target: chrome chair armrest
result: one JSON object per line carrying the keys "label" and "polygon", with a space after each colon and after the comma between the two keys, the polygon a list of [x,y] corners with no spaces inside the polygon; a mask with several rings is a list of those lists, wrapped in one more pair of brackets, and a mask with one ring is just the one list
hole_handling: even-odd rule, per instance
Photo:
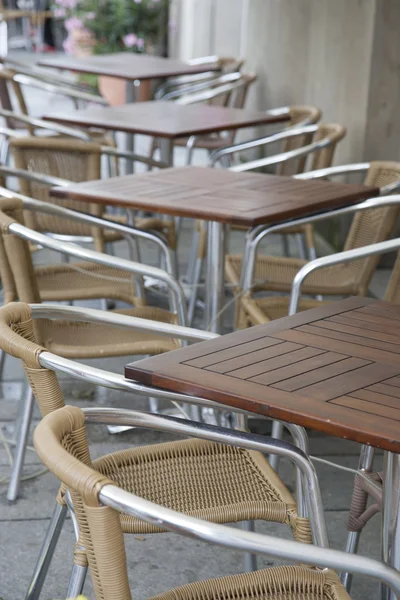
{"label": "chrome chair armrest", "polygon": [[[354,574],[364,575],[381,582],[391,588],[397,598],[400,598],[400,575],[398,571],[382,562],[355,554],[350,554],[345,552],[298,542],[279,538],[269,535],[246,531],[230,526],[211,523],[166,508],[134,495],[114,485],[104,485],[99,493],[99,499],[101,503],[114,509],[157,526],[194,539],[240,551],[254,553],[267,556],[271,558],[293,561],[297,563],[304,563],[324,569],[329,568],[339,571],[345,570]],[[88,409],[85,413],[90,421],[91,415]]]}
{"label": "chrome chair armrest", "polygon": [[289,220],[282,223],[274,224],[267,226],[262,225],[253,229],[247,234],[245,256],[246,254],[246,270],[243,276],[242,287],[246,290],[251,290],[255,263],[258,249],[261,242],[267,235],[274,234],[293,226],[299,226],[314,223],[336,217],[349,214],[353,214],[358,212],[375,208],[382,208],[388,206],[396,206],[400,205],[400,194],[372,198],[355,205],[344,207],[298,219]]}
{"label": "chrome chair armrest", "polygon": [[81,100],[87,102],[99,104],[104,106],[108,106],[107,101],[102,96],[75,89],[64,84],[54,84],[40,79],[32,75],[28,75],[16,73],[13,77],[13,80],[20,84],[38,88],[51,93],[60,94],[75,100]]}
{"label": "chrome chair armrest", "polygon": [[234,172],[242,172],[252,170],[263,167],[271,166],[283,163],[304,156],[306,156],[330,145],[331,141],[328,139],[324,139],[319,141],[309,144],[300,148],[281,153],[276,155],[247,162],[230,167],[230,170]]}
{"label": "chrome chair armrest", "polygon": [[[169,273],[159,268],[150,266],[94,251],[68,242],[57,240],[51,237],[30,229],[19,223],[13,222],[8,225],[8,231],[22,238],[59,253],[68,255],[77,259],[86,261],[125,271],[133,275],[152,278],[165,284],[171,293],[179,320],[180,324],[185,326],[187,322],[186,303],[184,293],[181,287],[174,277]],[[25,205],[27,207],[31,206],[37,202],[29,198]],[[100,219],[112,229],[118,229],[112,224]]]}
{"label": "chrome chair armrest", "polygon": [[309,262],[300,269],[294,278],[292,284],[289,308],[289,315],[295,314],[297,310],[302,286],[307,277],[316,270],[361,259],[369,256],[385,254],[400,249],[400,238],[382,242],[333,254],[328,256],[322,257]]}
{"label": "chrome chair armrest", "polygon": [[150,157],[145,156],[130,152],[124,151],[119,150],[110,146],[101,146],[101,152],[106,155],[111,156],[118,158],[124,158],[129,159],[133,161],[141,162],[153,167],[162,168],[168,168],[170,165],[167,163],[161,161],[155,160]]}
{"label": "chrome chair armrest", "polygon": [[[258,147],[263,146],[280,141],[292,138],[309,133],[314,133],[317,131],[318,125],[309,125],[302,127],[294,126],[286,128],[282,131],[263,137],[233,145],[213,152],[210,157],[210,166],[214,166],[216,162],[225,156],[246,150],[250,150]],[[280,111],[288,112],[285,106],[283,109],[274,109],[268,112],[272,114],[276,114],[275,111],[279,111],[278,115],[282,113]]]}
{"label": "chrome chair armrest", "polygon": [[165,99],[165,96],[168,92],[169,88],[175,88],[183,86],[195,84],[208,81],[215,79],[217,73],[215,71],[212,71],[199,74],[183,76],[175,78],[171,78],[159,86],[155,93],[155,100]]}
{"label": "chrome chair armrest", "polygon": [[3,109],[0,108],[0,116],[5,118],[22,122],[37,128],[46,129],[53,132],[72,137],[89,142],[91,141],[90,135],[78,129],[74,129],[66,126],[55,123],[50,120],[45,120],[34,117],[31,117]]}
{"label": "chrome chair armrest", "polygon": [[312,527],[313,535],[315,543],[323,547],[329,545],[322,502],[320,492],[317,474],[308,456],[301,450],[292,444],[284,441],[242,431],[239,431],[171,417],[159,417],[155,415],[122,409],[99,409],[86,409],[85,414],[88,421],[106,424],[122,424],[149,428],[197,438],[230,445],[267,454],[276,454],[289,460],[301,471],[305,485],[308,512]]}
{"label": "chrome chair armrest", "polygon": [[[31,198],[5,188],[0,187],[0,197],[12,198],[15,197],[23,201],[24,208],[53,215],[61,218],[65,218],[81,222],[104,229],[108,229],[119,232],[128,238],[136,238],[145,240],[154,243],[163,254],[165,258],[167,271],[171,274],[174,272],[174,268],[170,249],[162,235],[157,232],[152,233],[138,229],[130,225],[126,225],[85,213],[72,210],[68,208]],[[33,180],[43,183],[47,183],[47,178],[52,186],[52,179],[59,179],[51,177],[39,175]],[[67,187],[71,183],[61,179],[62,187]]]}
{"label": "chrome chair armrest", "polygon": [[109,325],[113,327],[128,328],[141,332],[154,333],[168,337],[172,337],[192,342],[207,341],[219,337],[218,334],[170,323],[165,323],[113,312],[83,307],[56,305],[42,303],[40,304],[31,304],[32,317],[39,319],[61,319],[64,321],[83,322],[95,324]]}
{"label": "chrome chair armrest", "polygon": [[11,138],[21,137],[25,137],[25,133],[22,132],[8,127],[2,126],[0,126],[0,133],[3,137],[8,139]]}
{"label": "chrome chair armrest", "polygon": [[[72,183],[69,181],[64,179],[49,175],[45,175],[31,171],[5,166],[0,165],[0,174],[13,177],[21,178],[25,180],[41,183],[53,186],[68,187]],[[0,188],[0,196],[1,192],[2,188]],[[1,133],[1,127],[0,130]]]}
{"label": "chrome chair armrest", "polygon": [[[200,100],[195,100],[201,102],[201,92],[210,92],[215,88],[219,91],[222,86],[240,82],[242,76],[238,71],[220,76],[211,78],[192,85],[185,86],[167,93],[163,98],[163,100],[172,100],[179,99],[183,96],[199,93]],[[210,99],[214,97],[205,95],[204,100]],[[231,90],[223,90],[225,92]]]}
{"label": "chrome chair armrest", "polygon": [[315,179],[333,176],[359,172],[364,172],[368,170],[370,166],[369,161],[364,163],[357,163],[345,165],[334,166],[330,167],[307,172],[294,175],[293,177],[297,179],[302,179],[306,180],[311,179]]}

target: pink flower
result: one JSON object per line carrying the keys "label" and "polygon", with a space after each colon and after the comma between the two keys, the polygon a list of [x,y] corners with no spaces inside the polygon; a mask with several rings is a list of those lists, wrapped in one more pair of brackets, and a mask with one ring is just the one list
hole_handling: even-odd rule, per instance
{"label": "pink flower", "polygon": [[83,27],[83,23],[81,20],[74,16],[73,16],[68,19],[65,20],[64,24],[67,31],[70,31],[76,29],[82,29]]}
{"label": "pink flower", "polygon": [[75,45],[73,40],[68,36],[63,42],[63,47],[64,51],[68,54],[73,54],[75,50]]}
{"label": "pink flower", "polygon": [[54,16],[57,18],[61,18],[66,16],[66,10],[63,8],[57,8],[59,9],[54,9]]}
{"label": "pink flower", "polygon": [[124,45],[128,48],[130,48],[134,46],[138,43],[138,39],[136,35],[133,33],[132,33],[125,35],[123,38]]}
{"label": "pink flower", "polygon": [[145,43],[143,38],[138,38],[136,44],[139,49],[143,49]]}
{"label": "pink flower", "polygon": [[58,5],[63,8],[67,9],[71,9],[75,8],[76,4],[77,4],[78,0],[55,0]]}
{"label": "pink flower", "polygon": [[95,19],[95,15],[96,16],[94,12],[88,12],[87,14],[86,12],[85,19],[87,20],[91,20]]}

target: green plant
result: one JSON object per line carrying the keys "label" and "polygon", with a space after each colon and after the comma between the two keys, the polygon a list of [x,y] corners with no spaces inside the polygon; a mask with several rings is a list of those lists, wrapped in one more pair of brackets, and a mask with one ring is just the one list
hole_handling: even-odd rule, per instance
{"label": "green plant", "polygon": [[65,52],[72,54],[76,52],[78,46],[85,47],[95,54],[100,54],[127,51],[138,53],[147,53],[161,40],[167,29],[166,25],[168,21],[168,0],[55,0],[54,11],[56,17],[64,19],[64,24],[68,34],[63,44]]}

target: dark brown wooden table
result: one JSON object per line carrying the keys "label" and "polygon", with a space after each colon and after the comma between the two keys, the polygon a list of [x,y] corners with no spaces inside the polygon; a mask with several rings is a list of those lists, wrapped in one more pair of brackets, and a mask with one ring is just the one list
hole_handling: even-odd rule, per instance
{"label": "dark brown wooden table", "polygon": [[155,56],[143,55],[126,52],[112,54],[96,55],[79,58],[66,55],[47,57],[39,61],[39,66],[69,70],[75,72],[92,74],[118,78],[126,80],[147,80],[155,78],[164,78],[201,73],[218,70],[218,66],[214,64],[191,64],[180,60]]}
{"label": "dark brown wooden table", "polygon": [[384,560],[400,570],[400,512],[400,306],[365,298],[350,298],[265,324],[127,365],[125,369],[125,376],[145,384],[216,401],[231,408],[237,408],[278,419],[385,450],[382,536]]}
{"label": "dark brown wooden table", "polygon": [[160,137],[160,146],[161,160],[168,165],[172,165],[173,143],[176,139],[193,135],[204,135],[210,133],[270,124],[288,121],[289,114],[271,115],[264,111],[258,111],[209,105],[200,103],[184,105],[173,102],[161,101],[151,101],[147,102],[132,103],[114,107],[105,107],[95,106],[82,110],[44,115],[45,119],[73,126],[94,127],[115,131]]}
{"label": "dark brown wooden table", "polygon": [[175,216],[203,219],[209,221],[210,237],[207,276],[207,305],[206,322],[212,322],[212,329],[218,332],[220,328],[219,313],[222,305],[224,284],[224,225],[243,225],[250,228],[263,224],[280,222],[347,205],[378,194],[378,188],[316,180],[302,180],[289,177],[242,172],[236,173],[228,170],[196,167],[183,167],[75,184],[65,188],[52,188],[51,193],[53,197],[129,207],[133,209],[152,211]]}
{"label": "dark brown wooden table", "polygon": [[262,325],[243,330],[162,355],[134,362],[125,367],[125,376],[146,384],[198,396],[269,417],[279,419],[400,454],[400,307],[371,299],[357,297],[336,302]]}

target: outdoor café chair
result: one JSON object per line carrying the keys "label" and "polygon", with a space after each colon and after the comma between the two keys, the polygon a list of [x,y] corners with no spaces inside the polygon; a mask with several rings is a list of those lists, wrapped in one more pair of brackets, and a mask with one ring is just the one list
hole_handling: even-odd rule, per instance
{"label": "outdoor caf\u00e9 chair", "polygon": [[[17,174],[20,190],[24,195],[97,216],[116,220],[123,224],[134,223],[137,228],[147,231],[157,231],[165,235],[174,251],[176,247],[175,227],[173,221],[154,217],[136,218],[132,215],[107,215],[102,205],[64,200],[55,200],[49,194],[49,190],[55,185],[67,186],[72,182],[96,180],[101,178],[101,163],[103,155],[114,160],[128,157],[149,162],[148,158],[120,151],[110,146],[105,146],[95,141],[78,139],[69,136],[43,137],[36,136],[24,137],[12,135],[9,143],[15,167],[20,170]],[[106,244],[121,240],[121,236],[117,232],[97,230],[94,232],[83,225],[74,224],[65,219],[61,220],[54,217],[41,217],[37,215],[33,218],[28,217],[27,225],[39,231],[45,231],[65,236],[92,237],[97,251],[104,252]],[[31,176],[30,174],[43,175],[43,181]],[[5,169],[0,167],[0,172],[6,173]],[[42,122],[45,128],[47,122]]]}
{"label": "outdoor caf\u00e9 chair", "polygon": [[[228,255],[226,259],[226,271],[228,280],[240,295],[237,302],[237,316],[236,325],[241,328],[265,322],[286,315],[288,310],[289,298],[258,296],[259,292],[289,292],[296,273],[307,263],[304,259],[258,255],[259,244],[271,233],[277,233],[286,229],[287,224],[257,228],[248,234],[244,258],[240,255]],[[352,215],[353,219],[344,246],[344,251],[360,248],[388,239],[394,230],[399,210],[399,196],[382,196],[356,205],[293,221],[294,226],[306,224],[310,226],[320,221],[332,219],[344,215]],[[313,274],[303,289],[303,294],[336,296],[357,295],[366,295],[370,282],[379,260],[377,256],[372,255],[346,266],[340,265],[324,268]],[[400,163],[375,161],[362,165],[363,169],[367,169],[366,184],[379,186],[382,194],[388,194],[400,187]],[[318,300],[304,300],[303,306],[310,309]],[[317,259],[324,266],[324,258]],[[355,169],[361,166],[354,165]],[[339,172],[343,167],[338,167]]]}
{"label": "outdoor caf\u00e9 chair", "polygon": [[[250,87],[257,78],[255,74],[244,74],[236,71],[194,84],[180,87],[165,94],[161,100],[166,101],[173,101],[184,105],[197,103],[216,104],[220,106],[235,108],[243,108]],[[191,164],[194,148],[200,148],[205,149],[209,152],[233,143],[236,131],[228,131],[229,132],[216,133],[203,136],[191,136],[187,138],[179,138],[174,141],[175,145],[186,147],[186,165]],[[158,146],[157,138],[153,138],[149,154],[153,158]]]}
{"label": "outdoor caf\u00e9 chair", "polygon": [[[68,210],[44,205],[37,201],[27,199],[1,198],[0,203],[1,238],[0,243],[0,273],[3,285],[5,303],[18,299],[25,302],[58,301],[85,299],[110,298],[125,301],[135,307],[118,310],[123,314],[132,315],[162,323],[175,323],[186,324],[186,306],[183,291],[172,275],[164,270],[88,250],[74,244],[59,241],[29,229],[23,225],[22,210],[34,207],[38,210],[56,210],[60,214]],[[108,330],[95,325],[85,324],[66,325],[61,322],[44,321],[41,327],[41,340],[51,349],[65,357],[82,358],[103,358],[115,356],[153,355],[180,347],[177,339],[161,337],[157,334],[135,333],[128,331]],[[166,285],[169,292],[169,310],[147,305],[145,297],[138,294],[133,277],[150,277]],[[86,262],[59,264],[34,268],[28,241]],[[25,437],[21,434],[9,488],[8,499],[13,501],[17,496],[27,431]],[[32,406],[33,398],[28,392],[24,400],[26,407]],[[166,261],[168,258],[168,250],[161,240],[158,248],[166,250]],[[77,214],[77,218],[96,219],[70,211],[71,215]]]}
{"label": "outdoor caf\u00e9 chair", "polygon": [[[350,600],[334,569],[345,569],[375,578],[386,584],[400,597],[400,574],[389,566],[371,559],[324,548],[324,540],[315,539],[315,545],[284,540],[274,537],[212,523],[150,501],[144,492],[122,484],[108,472],[99,468],[102,459],[92,462],[85,432],[85,421],[100,423],[118,420],[139,424],[159,429],[160,417],[140,417],[138,413],[97,409],[82,410],[68,406],[47,415],[36,428],[34,439],[36,448],[43,462],[66,486],[70,494],[80,528],[82,543],[86,548],[96,599],[107,600],[115,599],[130,600],[131,596],[120,514],[145,520],[152,527],[162,528],[217,545],[293,561],[301,564],[269,568],[250,573],[194,582],[156,596],[157,600],[189,600],[193,599],[220,600],[224,598],[281,600]],[[232,448],[249,448],[265,452],[270,448],[278,454],[285,455],[292,460],[300,459],[300,451],[288,443],[280,445],[268,438],[207,426],[193,427],[190,422],[182,422],[179,427],[178,432],[209,440],[215,440]],[[308,480],[318,489],[318,481],[306,456],[302,455],[303,469],[307,464]],[[318,512],[318,491],[316,496],[309,495],[310,515]],[[75,595],[81,591],[82,579],[76,577],[76,585],[69,590]],[[171,423],[166,423],[164,428],[172,430]]]}
{"label": "outdoor caf\u00e9 chair", "polygon": [[[243,445],[246,450],[214,443],[220,441],[206,436],[204,440],[188,440],[142,447],[115,453],[97,461],[96,465],[106,474],[127,487],[129,491],[139,491],[149,498],[196,516],[217,522],[235,522],[257,520],[271,521],[289,525],[296,540],[311,542],[310,522],[305,516],[305,498],[300,494],[297,503],[261,453],[269,450],[270,445]],[[37,304],[12,303],[0,308],[0,348],[22,361],[29,381],[43,416],[65,405],[56,374],[61,373],[101,386],[201,407],[211,408],[216,411],[225,411],[226,407],[207,400],[152,388],[126,379],[121,375],[73,361],[53,352],[42,338],[42,323],[51,322],[66,328],[94,324],[101,330],[104,340],[111,326],[151,333],[155,331],[164,336],[178,338],[191,342],[214,338],[216,334],[191,329],[167,323],[158,323],[115,313],[83,308]],[[313,496],[311,520],[317,541],[324,542],[326,535],[320,498],[314,471],[307,457],[307,436],[302,428],[286,424],[299,450],[292,452],[294,464],[302,470],[305,493]],[[31,600],[38,597],[66,512],[64,488],[62,488],[27,598]],[[151,420],[146,413],[137,413],[138,421],[127,425],[147,426],[143,419],[152,427],[171,432],[191,434],[200,424],[192,425],[185,431],[185,424],[179,419]],[[123,530],[130,533],[157,533],[160,529],[123,515],[121,522]],[[86,571],[86,551],[80,548],[81,539],[75,554],[74,580],[81,571]],[[246,413],[238,411],[235,422],[237,427],[244,430],[246,423]],[[28,422],[32,406],[25,405],[23,422]],[[246,434],[242,432],[232,435],[244,441]],[[126,425],[123,419],[116,418],[114,425]],[[276,448],[286,448],[288,444],[277,442]],[[248,560],[248,569],[254,568],[254,561]],[[85,527],[80,520],[80,530]]]}
{"label": "outdoor caf\u00e9 chair", "polygon": [[[230,167],[230,170],[240,172],[268,166],[280,167],[290,161],[296,161],[301,169],[306,167],[305,161],[311,161],[314,168],[318,165],[329,166],[333,158],[336,145],[345,135],[345,128],[338,124],[315,124],[303,126],[295,126],[284,131],[266,137],[241,144],[215,152],[211,157],[211,165],[213,166],[243,149],[248,151],[252,148],[264,147],[277,142],[288,144],[297,144],[299,140],[307,144],[263,159],[246,162]],[[198,233],[194,241],[192,253],[196,250],[196,258],[188,270],[188,281],[194,286],[188,309],[189,323],[193,317],[196,304],[202,266],[204,262],[206,247],[206,229],[204,223],[198,222]],[[226,259],[226,275],[229,283],[236,287],[240,278],[241,262],[241,255],[228,255]],[[297,232],[306,234],[307,244],[310,247],[309,232],[306,228],[297,230]],[[280,229],[285,235],[289,233],[297,233],[291,228],[289,232],[286,225]],[[239,276],[234,280],[233,273],[239,269]],[[317,109],[314,109],[314,118],[318,116]],[[313,142],[309,139],[311,134]]]}

